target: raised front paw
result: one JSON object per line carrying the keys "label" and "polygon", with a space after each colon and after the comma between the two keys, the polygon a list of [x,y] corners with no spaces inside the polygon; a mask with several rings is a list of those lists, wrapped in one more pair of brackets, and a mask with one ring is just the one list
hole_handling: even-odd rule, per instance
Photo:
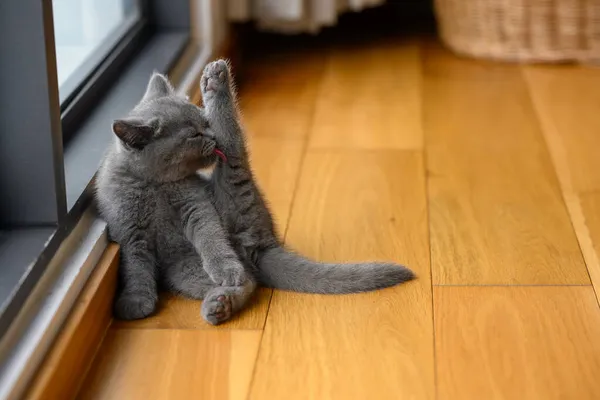
{"label": "raised front paw", "polygon": [[126,291],[118,295],[114,305],[114,311],[115,315],[118,319],[129,320],[142,319],[152,314],[156,309],[158,301],[157,295],[153,295],[146,293],[140,293],[126,292]]}
{"label": "raised front paw", "polygon": [[206,65],[200,82],[202,94],[205,100],[208,100],[218,93],[229,93],[230,87],[230,73],[228,65],[225,60],[217,60]]}
{"label": "raised front paw", "polygon": [[220,265],[212,267],[210,273],[211,278],[218,286],[242,286],[248,279],[248,275],[240,262],[236,260],[234,263],[230,261]]}

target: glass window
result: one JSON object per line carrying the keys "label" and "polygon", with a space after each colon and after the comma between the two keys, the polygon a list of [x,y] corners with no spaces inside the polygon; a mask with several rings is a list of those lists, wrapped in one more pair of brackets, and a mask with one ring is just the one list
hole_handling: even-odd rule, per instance
{"label": "glass window", "polygon": [[139,0],[52,0],[59,92],[61,104],[71,96],[100,63],[106,58],[119,41],[141,18],[141,6]]}

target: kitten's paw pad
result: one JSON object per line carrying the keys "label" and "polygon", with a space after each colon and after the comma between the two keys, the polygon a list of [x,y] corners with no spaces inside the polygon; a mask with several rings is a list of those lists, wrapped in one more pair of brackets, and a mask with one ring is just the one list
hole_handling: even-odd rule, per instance
{"label": "kitten's paw pad", "polygon": [[205,68],[201,80],[201,89],[204,95],[217,92],[225,92],[228,90],[229,82],[229,69],[227,63],[223,60],[218,60],[208,64]]}
{"label": "kitten's paw pad", "polygon": [[128,293],[124,293],[117,298],[114,307],[114,314],[118,319],[129,320],[141,319],[149,316],[156,310],[158,298],[143,294]]}
{"label": "kitten's paw pad", "polygon": [[232,312],[232,303],[230,295],[222,294],[206,298],[203,302],[201,312],[204,319],[212,325],[217,325],[226,321],[231,318]]}

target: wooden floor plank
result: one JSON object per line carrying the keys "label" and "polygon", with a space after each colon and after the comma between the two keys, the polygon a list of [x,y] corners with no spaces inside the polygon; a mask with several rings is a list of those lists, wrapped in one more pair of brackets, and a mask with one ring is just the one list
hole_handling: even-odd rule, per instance
{"label": "wooden floor plank", "polygon": [[596,248],[596,252],[600,255],[600,192],[581,194],[581,202],[586,224],[593,242]]}
{"label": "wooden floor plank", "polygon": [[297,53],[285,53],[265,56],[258,62],[253,62],[249,66],[239,93],[242,116],[249,135],[258,137],[298,139],[306,138],[312,119],[315,102],[325,60],[325,53],[312,51],[301,51]]}
{"label": "wooden floor plank", "polygon": [[435,284],[586,284],[589,280],[548,152],[518,66],[463,60],[451,55],[436,45],[427,45],[424,57],[424,128],[426,132],[433,279]]}
{"label": "wooden floor plank", "polygon": [[85,399],[172,400],[197,399],[246,399],[247,392],[260,339],[261,331],[158,330],[144,329],[110,329],[92,370],[78,398]]}
{"label": "wooden floor plank", "polygon": [[297,139],[287,139],[252,137],[249,141],[252,167],[259,185],[273,213],[278,230],[283,234],[287,225],[291,205],[297,181],[302,157],[304,150],[304,141]]}
{"label": "wooden floor plank", "polygon": [[318,95],[310,143],[311,148],[420,149],[422,147],[421,110],[421,81],[419,47],[416,41],[400,41],[394,40],[337,48],[333,49],[325,71],[323,81]]}
{"label": "wooden floor plank", "polygon": [[[579,218],[573,222],[579,235],[582,249],[586,255],[586,262],[595,291],[600,305],[600,192],[588,193],[577,195],[578,202],[572,206],[575,212],[580,212]],[[579,211],[576,206],[580,207]]]}
{"label": "wooden floor plank", "polygon": [[600,124],[597,113],[600,96],[596,90],[589,90],[600,85],[600,70],[577,66],[523,67],[524,74],[558,175],[565,200],[596,294],[600,296],[600,263],[599,259],[600,237],[596,232],[598,213],[596,206],[597,197],[594,193],[600,193],[600,158],[597,150],[600,146]]}
{"label": "wooden floor plank", "polygon": [[318,296],[275,291],[267,321],[251,390],[251,399],[277,398],[298,399],[434,398],[431,300],[423,171],[421,155],[415,152],[311,152],[307,156],[288,231],[287,243],[303,253],[319,260],[394,260],[408,265],[419,275],[419,279],[401,286],[372,293],[341,296]]}
{"label": "wooden floor plank", "polygon": [[600,340],[600,313],[591,286],[579,287],[436,287],[434,291],[437,371],[438,392],[441,398],[449,400],[510,399],[532,400],[543,399],[597,399],[600,392]]}
{"label": "wooden floor plank", "polygon": [[551,66],[541,67],[524,67],[526,78],[543,127],[551,134],[558,135],[561,151],[565,152],[572,189],[577,192],[600,191],[600,159],[598,150],[600,143],[598,135],[600,131],[600,120],[598,116],[600,105],[600,90],[596,90],[600,85],[600,69],[581,66]]}

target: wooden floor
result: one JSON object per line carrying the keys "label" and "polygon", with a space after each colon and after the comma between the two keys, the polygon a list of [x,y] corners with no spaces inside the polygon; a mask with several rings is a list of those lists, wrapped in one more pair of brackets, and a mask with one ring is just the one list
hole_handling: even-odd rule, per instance
{"label": "wooden floor", "polygon": [[458,59],[429,39],[391,39],[344,46],[327,46],[276,52],[252,62],[240,94],[257,176],[269,200],[286,243],[307,255],[322,260],[395,260],[412,268],[420,279],[402,286],[362,295],[320,296],[261,290],[250,308],[230,323],[214,329],[201,321],[198,302],[166,297],[158,316],[134,323],[113,323],[80,395],[85,399],[537,399],[600,399],[600,311],[594,289],[600,295],[600,69],[571,66],[514,66]]}

